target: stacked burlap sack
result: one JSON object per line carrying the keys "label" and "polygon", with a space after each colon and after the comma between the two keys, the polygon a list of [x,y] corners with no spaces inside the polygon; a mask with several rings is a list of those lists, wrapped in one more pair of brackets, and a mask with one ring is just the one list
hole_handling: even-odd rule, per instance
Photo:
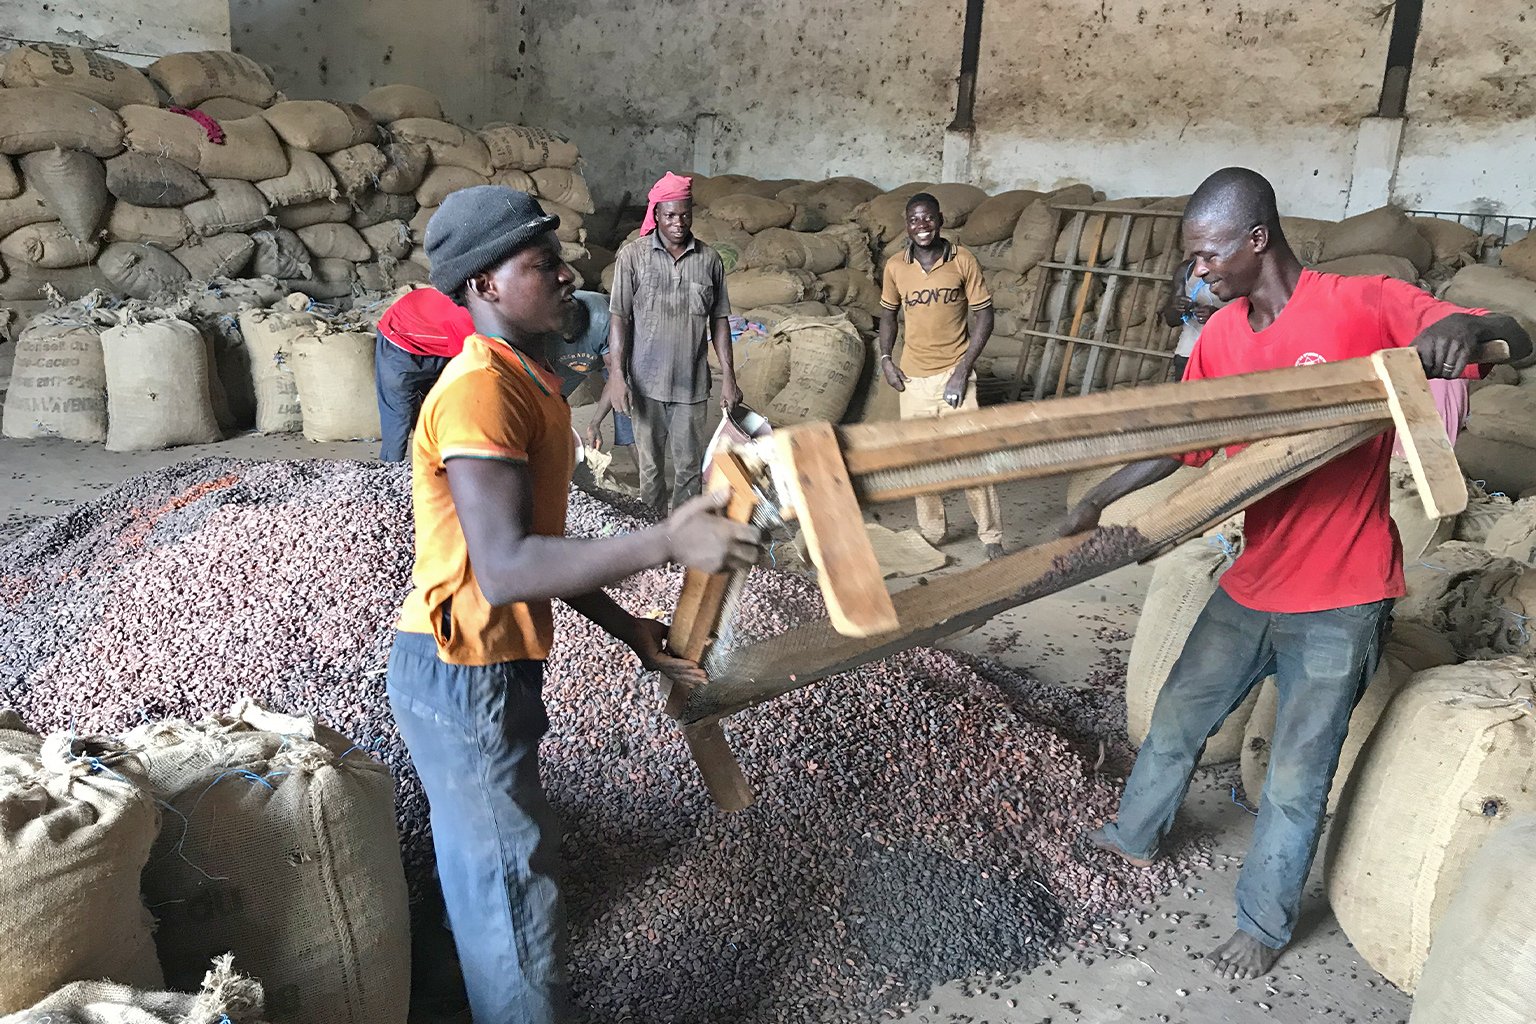
{"label": "stacked burlap sack", "polygon": [[[409,928],[404,876],[394,821],[392,780],[386,768],[348,741],[310,719],[277,715],[245,701],[228,714],[199,723],[169,722],[146,725],[121,738],[32,735],[12,713],[0,712],[0,885],[8,935],[25,936],[0,963],[0,1016],[0,1021],[78,1019],[120,1024],[178,1024],[187,1020],[326,1024],[405,1021],[409,996]],[[251,978],[234,975],[231,956]]]}
{"label": "stacked burlap sack", "polygon": [[98,288],[121,297],[151,298],[190,280],[271,276],[312,297],[334,299],[425,279],[426,262],[420,246],[427,219],[448,191],[497,181],[535,194],[563,220],[560,234],[571,260],[587,260],[582,219],[594,209],[573,144],[543,129],[501,124],[474,132],[447,121],[437,97],[413,85],[374,88],[357,103],[285,99],[262,67],[242,55],[214,50],[163,56],[144,71],[80,48],[29,43],[8,52],[0,65],[0,299],[38,299],[49,285],[71,298]]}
{"label": "stacked burlap sack", "polygon": [[301,432],[313,442],[378,438],[380,429],[374,386],[375,321],[395,294],[343,311],[320,305],[301,292],[284,297],[282,283],[269,278],[188,283],[154,301],[117,301],[99,290],[35,316],[17,337],[15,362],[0,421],[0,433],[13,438],[57,437],[104,445],[111,451],[148,450],[214,442],[231,433],[254,429],[262,433]]}

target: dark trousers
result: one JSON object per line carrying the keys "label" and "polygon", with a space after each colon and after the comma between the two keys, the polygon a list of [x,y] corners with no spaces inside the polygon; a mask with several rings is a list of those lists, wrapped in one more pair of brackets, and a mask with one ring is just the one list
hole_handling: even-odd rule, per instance
{"label": "dark trousers", "polygon": [[673,509],[701,492],[702,461],[707,442],[707,425],[708,402],[686,403],[668,403],[645,398],[631,390],[631,407],[636,443],[636,455],[640,474],[641,500],[663,517],[668,511],[668,489],[664,474],[664,466],[670,451],[673,477],[670,489],[671,505]]}
{"label": "dark trousers", "polygon": [[419,412],[425,398],[449,361],[446,357],[420,356],[409,352],[392,343],[380,332],[376,332],[375,377],[381,428],[381,460],[387,462],[405,461],[409,457],[413,432]]}
{"label": "dark trousers", "polygon": [[1273,674],[1279,695],[1268,775],[1252,840],[1237,886],[1238,924],[1242,930],[1272,948],[1283,948],[1291,939],[1351,712],[1376,668],[1392,600],[1309,613],[1268,613],[1248,609],[1218,589],[1200,614],[1156,702],[1150,727],[1125,788],[1117,820],[1105,830],[1121,849],[1136,857],[1151,857],[1171,827],[1206,742],[1259,681]]}
{"label": "dark trousers", "polygon": [[439,660],[433,636],[399,631],[392,648],[386,679],[390,706],[427,796],[439,877],[475,1024],[557,1024],[571,1019],[564,963],[564,916],[557,882],[559,826],[539,779],[539,744],[549,725],[542,698],[543,662],[521,661],[480,667],[449,665]]}

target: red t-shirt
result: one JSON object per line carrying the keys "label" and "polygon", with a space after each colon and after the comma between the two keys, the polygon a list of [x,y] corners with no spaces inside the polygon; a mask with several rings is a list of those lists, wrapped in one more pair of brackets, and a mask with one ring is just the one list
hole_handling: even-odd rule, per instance
{"label": "red t-shirt", "polygon": [[451,358],[462,352],[465,340],[475,329],[469,312],[435,289],[425,287],[412,290],[393,303],[380,319],[377,327],[386,339],[405,351],[418,355]]}
{"label": "red t-shirt", "polygon": [[[1395,434],[1389,431],[1252,505],[1246,511],[1243,551],[1220,584],[1238,604],[1262,612],[1300,613],[1347,607],[1404,595],[1401,543],[1389,513],[1389,461]],[[1386,277],[1347,277],[1304,270],[1292,296],[1270,327],[1255,333],[1248,322],[1249,300],[1238,298],[1210,318],[1192,354],[1184,380],[1195,380],[1364,357],[1382,349],[1407,346],[1427,326],[1453,313],[1478,312],[1438,300],[1412,285]],[[1214,453],[1200,452],[1182,457],[1190,465],[1203,465]],[[1473,366],[1466,375],[1476,380],[1481,369]]]}

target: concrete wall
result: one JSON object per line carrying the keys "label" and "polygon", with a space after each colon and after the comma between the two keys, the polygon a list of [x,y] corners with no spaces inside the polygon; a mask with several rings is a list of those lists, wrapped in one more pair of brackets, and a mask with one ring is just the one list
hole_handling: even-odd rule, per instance
{"label": "concrete wall", "polygon": [[401,82],[432,89],[442,100],[449,118],[470,125],[523,120],[527,7],[513,0],[229,0],[233,49],[274,68],[277,85],[291,98],[329,98],[355,101],[374,86]]}
{"label": "concrete wall", "polygon": [[1396,200],[1417,208],[1536,215],[1536,82],[1532,78],[1532,62],[1536,60],[1536,7],[1507,0],[1433,0],[1427,3],[1409,89],[1407,122],[1393,189]]}
{"label": "concrete wall", "polygon": [[141,66],[166,53],[186,50],[230,48],[230,10],[225,0],[23,0],[0,0],[0,45],[18,41],[40,41],[64,43],[106,51],[127,62]]}

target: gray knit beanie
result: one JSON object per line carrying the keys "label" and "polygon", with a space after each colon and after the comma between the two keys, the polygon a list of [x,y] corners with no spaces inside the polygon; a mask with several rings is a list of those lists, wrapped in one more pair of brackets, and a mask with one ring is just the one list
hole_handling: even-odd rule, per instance
{"label": "gray knit beanie", "polygon": [[496,266],[547,232],[559,227],[560,217],[546,214],[536,199],[526,193],[505,186],[485,185],[461,189],[448,195],[430,219],[426,231],[425,248],[430,264],[430,280],[435,289],[453,297],[471,277]]}

